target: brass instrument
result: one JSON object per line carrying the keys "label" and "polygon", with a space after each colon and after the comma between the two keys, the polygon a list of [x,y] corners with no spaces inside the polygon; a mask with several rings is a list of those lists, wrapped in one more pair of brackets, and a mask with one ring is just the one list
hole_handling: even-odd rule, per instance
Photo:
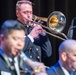
{"label": "brass instrument", "polygon": [[[47,22],[47,26],[45,26],[39,23],[42,27],[48,29],[50,32],[45,31],[46,33],[60,39],[63,40],[67,39],[67,36],[63,33],[60,32],[64,29],[64,28],[66,24],[66,18],[64,14],[62,12],[58,11],[55,11],[51,13],[48,17],[49,18],[39,17],[34,15],[33,18],[33,20],[29,20],[29,22],[39,24],[37,23],[41,21],[41,20]],[[56,34],[62,35],[64,38],[61,37]],[[34,20],[40,20],[37,22]]]}
{"label": "brass instrument", "polygon": [[[19,71],[22,72],[31,72],[31,75],[35,74],[33,73],[38,73],[42,71],[37,64],[34,63],[37,61],[32,61],[31,59],[27,57],[25,53],[21,50],[19,50],[19,55],[28,66],[29,66],[34,70],[32,71],[27,71],[29,70],[25,71]],[[45,66],[45,68],[50,69],[48,66]]]}

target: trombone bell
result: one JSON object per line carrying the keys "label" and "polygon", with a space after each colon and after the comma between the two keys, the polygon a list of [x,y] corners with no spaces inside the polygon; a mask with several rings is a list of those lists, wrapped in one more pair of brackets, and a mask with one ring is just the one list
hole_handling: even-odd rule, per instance
{"label": "trombone bell", "polygon": [[54,33],[61,32],[64,28],[66,24],[66,18],[64,14],[62,12],[58,11],[53,11],[55,12],[52,12],[49,16],[47,20],[47,25],[50,29],[52,33]]}
{"label": "trombone bell", "polygon": [[51,28],[52,26],[52,28],[56,27],[59,21],[58,20],[57,15],[56,17],[55,15],[51,17],[49,21],[49,27]]}

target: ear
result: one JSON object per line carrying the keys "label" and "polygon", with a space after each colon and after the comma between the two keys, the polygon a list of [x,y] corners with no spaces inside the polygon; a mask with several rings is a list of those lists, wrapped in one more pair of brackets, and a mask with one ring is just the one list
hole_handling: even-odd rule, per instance
{"label": "ear", "polygon": [[2,33],[0,36],[0,40],[1,42],[4,38],[4,35]]}
{"label": "ear", "polygon": [[18,18],[18,10],[16,10],[16,15]]}
{"label": "ear", "polygon": [[61,55],[62,60],[65,61],[67,60],[67,56],[66,52],[63,52]]}

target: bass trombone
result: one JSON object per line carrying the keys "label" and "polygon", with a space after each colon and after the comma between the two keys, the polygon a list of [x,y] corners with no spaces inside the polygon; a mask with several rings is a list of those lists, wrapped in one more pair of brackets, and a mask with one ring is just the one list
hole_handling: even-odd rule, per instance
{"label": "bass trombone", "polygon": [[[33,26],[34,23],[37,24],[41,25],[42,27],[50,31],[51,32],[45,31],[45,33],[46,33],[57,38],[61,39],[62,40],[66,40],[67,38],[67,36],[63,33],[60,32],[64,29],[64,28],[66,24],[66,18],[64,14],[62,12],[58,11],[55,11],[51,13],[48,17],[48,18],[39,17],[34,15],[33,18],[33,20],[27,20],[30,22],[30,26]],[[47,22],[47,26],[41,24],[40,21],[43,21]],[[62,35],[64,38],[61,37],[56,34]],[[35,21],[38,20],[38,22]]]}

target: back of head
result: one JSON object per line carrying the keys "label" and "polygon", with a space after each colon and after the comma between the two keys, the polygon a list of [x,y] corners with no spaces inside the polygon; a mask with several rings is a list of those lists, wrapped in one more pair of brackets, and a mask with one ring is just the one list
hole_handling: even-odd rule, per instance
{"label": "back of head", "polygon": [[6,20],[2,25],[1,27],[0,34],[3,34],[6,38],[8,35],[9,34],[10,34],[12,30],[21,30],[25,31],[25,28],[22,24],[15,20]]}
{"label": "back of head", "polygon": [[63,51],[67,52],[71,52],[76,49],[76,40],[70,39],[68,40],[66,40],[61,43],[59,47],[59,53],[63,52]]}

